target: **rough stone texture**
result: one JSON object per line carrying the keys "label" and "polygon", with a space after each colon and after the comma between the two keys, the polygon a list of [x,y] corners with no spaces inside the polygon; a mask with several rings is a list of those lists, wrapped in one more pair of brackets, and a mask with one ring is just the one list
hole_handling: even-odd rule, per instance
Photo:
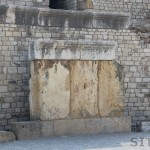
{"label": "rough stone texture", "polygon": [[[85,134],[104,133],[123,132],[130,132],[131,130],[131,121],[130,117],[119,117],[117,118],[102,118],[82,119],[78,119],[60,120],[50,121],[44,122],[46,121],[24,122],[17,122],[12,124],[12,130],[15,134],[18,140],[29,139],[37,138],[40,137],[44,137],[63,135],[76,135]],[[46,131],[47,129],[47,133]]]}
{"label": "rough stone texture", "polygon": [[[99,107],[99,115],[104,117],[109,116],[122,116],[123,114],[124,109],[123,96],[123,91],[122,87],[123,85],[121,79],[122,78],[123,78],[122,74],[119,75],[119,71],[121,72],[123,71],[122,67],[121,70],[117,70],[117,67],[111,61],[107,61],[105,62],[99,62],[99,67],[98,74],[99,82],[98,87],[99,93],[98,97],[99,97],[98,103]],[[120,79],[119,77],[120,75]]]}
{"label": "rough stone texture", "polygon": [[117,70],[117,66],[111,61],[76,61],[70,60],[66,61],[62,60],[38,60],[32,62],[31,73],[30,98],[30,108],[31,118],[33,119],[35,118],[43,120],[49,120],[65,118],[71,117],[72,118],[87,118],[97,116],[103,117],[114,116],[123,116],[124,105],[123,104],[122,81],[119,79],[124,77],[119,73],[122,71],[122,67]]}
{"label": "rough stone texture", "polygon": [[70,113],[71,117],[79,118],[86,117],[97,116],[98,114],[98,106],[97,108],[98,102],[97,98],[98,96],[98,92],[97,88],[98,84],[98,61],[71,61],[70,67],[71,83],[70,85],[71,91]]}
{"label": "rough stone texture", "polygon": [[35,6],[40,7],[38,6],[43,7],[48,7],[50,3],[50,0],[0,0],[1,5],[2,4],[6,4],[4,5],[9,4],[13,5],[12,4],[23,6]]}
{"label": "rough stone texture", "polygon": [[[13,6],[9,6],[7,11],[5,23],[15,23],[19,25],[28,25],[35,26],[33,25],[42,26],[49,26],[60,27],[79,28],[98,28],[119,29],[128,28],[128,27],[130,23],[130,14],[124,13],[108,13],[102,12],[104,13],[98,12],[91,12],[85,11],[83,12],[79,11],[75,11],[67,10],[69,11],[60,10],[56,10],[43,8],[19,6],[11,5]],[[3,9],[3,5],[0,5],[0,9],[2,7]]]}
{"label": "rough stone texture", "polygon": [[[10,21],[13,19],[12,23],[6,23],[6,8],[1,6],[0,11],[2,11],[0,14],[0,18],[3,18],[0,22],[0,130],[8,130],[11,128],[10,123],[16,121],[22,121],[29,120],[29,84],[28,84],[30,76],[29,68],[28,53],[29,42],[34,39],[42,38],[45,39],[45,38],[55,40],[92,40],[105,40],[114,41],[117,43],[116,48],[116,57],[115,59],[119,64],[124,66],[124,72],[125,74],[123,79],[124,83],[124,93],[125,115],[131,116],[133,125],[140,121],[150,121],[150,83],[149,85],[150,77],[150,58],[149,60],[150,52],[150,44],[144,41],[146,40],[141,37],[141,33],[131,29],[112,30],[107,28],[105,29],[97,28],[93,27],[89,28],[68,28],[67,21],[65,22],[66,26],[60,27],[58,26],[63,24],[64,20],[60,23],[62,21],[54,19],[53,27],[46,24],[48,24],[49,11],[42,9],[41,14],[43,13],[42,18],[46,20],[41,22],[42,26],[32,26],[24,24],[14,24],[14,13],[10,11],[7,19]],[[149,11],[149,0],[142,1],[112,0],[93,0],[94,6],[94,11],[109,11],[109,15],[112,11],[123,12],[131,12],[132,18],[137,20],[145,18]],[[5,3],[6,5],[7,0],[0,0],[0,4]],[[77,20],[80,20],[81,16],[75,20],[72,24]],[[8,1],[12,3],[15,1]],[[48,12],[47,16],[45,12]],[[76,23],[79,24],[79,21]]]}
{"label": "rough stone texture", "polygon": [[14,134],[15,133],[4,131],[0,131],[0,143],[4,142],[8,142],[16,140],[16,138]]}
{"label": "rough stone texture", "polygon": [[69,113],[70,93],[70,75],[69,71],[66,66],[68,65],[67,62],[63,62],[35,61],[31,72],[32,73],[31,82],[31,92],[30,103],[31,117],[34,118],[38,117],[39,119],[44,120],[48,120],[65,118],[67,117]]}
{"label": "rough stone texture", "polygon": [[51,40],[43,39],[39,39],[37,40],[31,41],[29,51],[29,59],[32,60],[36,60],[40,59],[45,60],[113,60],[115,59],[115,55],[116,43],[112,41],[92,41],[80,40],[82,41],[76,40]]}

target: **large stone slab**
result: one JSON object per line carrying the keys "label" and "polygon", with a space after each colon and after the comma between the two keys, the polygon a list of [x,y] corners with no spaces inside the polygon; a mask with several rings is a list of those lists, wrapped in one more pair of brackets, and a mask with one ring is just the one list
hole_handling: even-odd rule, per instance
{"label": "large stone slab", "polygon": [[42,120],[48,120],[65,118],[68,116],[70,108],[69,109],[70,99],[70,75],[68,67],[68,62],[64,61],[60,62],[60,61],[51,62],[53,61],[44,61],[41,60],[33,62],[31,73],[32,73],[31,82],[30,106],[31,113],[31,117],[34,118],[38,118]]}
{"label": "large stone slab", "polygon": [[124,111],[123,94],[123,67],[118,64],[116,64],[112,61],[100,61],[99,64],[98,76],[99,80],[98,89],[99,93],[98,98],[99,111],[99,115],[103,117],[114,116],[122,116]]}
{"label": "large stone slab", "polygon": [[[83,11],[62,10],[58,10],[46,8],[31,7],[23,6],[8,5],[6,9],[7,9],[7,14],[6,11],[2,11],[2,16],[5,15],[4,22],[7,23],[11,23],[19,25],[28,25],[32,26],[34,25],[36,26],[55,27],[84,28],[96,28],[115,29],[119,29],[128,28],[130,24],[130,14],[124,13],[115,13],[109,12],[105,13],[103,12]],[[84,8],[90,8],[93,6],[89,5],[85,5]],[[3,5],[0,5],[0,10],[5,8]],[[90,3],[85,3],[88,4]]]}
{"label": "large stone slab", "polygon": [[18,140],[29,139],[31,139],[41,137],[59,136],[62,135],[71,135],[90,134],[104,133],[123,132],[130,132],[131,130],[131,121],[130,117],[117,117],[119,118],[114,117],[110,118],[108,117],[106,118],[101,118],[81,119],[64,119],[52,121],[46,121],[22,122],[18,122],[12,123],[12,130],[15,134]]}
{"label": "large stone slab", "polygon": [[53,60],[113,60],[115,59],[115,55],[116,43],[111,41],[100,41],[72,40],[55,40],[43,39],[39,39],[37,40],[31,41],[29,49],[29,59],[31,60],[44,59]]}
{"label": "large stone slab", "polygon": [[0,131],[0,143],[4,142],[8,142],[16,140],[16,138],[14,134],[15,133],[4,131]]}
{"label": "large stone slab", "polygon": [[29,121],[27,122],[16,122],[12,123],[11,128],[12,132],[15,133],[17,140],[33,139],[41,137],[46,137],[54,135],[53,132],[53,122],[49,122],[45,121],[44,122],[38,121]]}
{"label": "large stone slab", "polygon": [[99,115],[98,114],[98,105],[97,101],[98,91],[98,78],[97,74],[98,68],[98,61],[71,61],[70,67],[71,83],[71,94],[70,109],[70,113],[71,117],[80,118],[95,116]]}

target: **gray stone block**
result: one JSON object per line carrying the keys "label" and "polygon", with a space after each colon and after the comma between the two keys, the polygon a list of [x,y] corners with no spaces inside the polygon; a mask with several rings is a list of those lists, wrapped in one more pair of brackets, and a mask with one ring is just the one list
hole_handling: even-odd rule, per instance
{"label": "gray stone block", "polygon": [[14,134],[15,133],[4,131],[0,131],[0,143],[5,142],[13,141],[17,139],[16,138]]}
{"label": "gray stone block", "polygon": [[67,119],[48,121],[40,121],[18,122],[12,123],[12,130],[15,134],[17,139],[19,140],[28,139],[32,139],[40,137],[58,136],[63,135],[76,135],[85,134],[104,133],[123,132],[130,132],[131,130],[131,121],[130,117],[122,117],[116,118],[118,117],[114,117],[110,118],[109,117],[105,118],[101,118],[81,119]]}
{"label": "gray stone block", "polygon": [[[59,10],[44,8],[32,7],[22,6],[18,6],[12,5],[7,8],[8,9],[7,14],[4,7],[4,6],[0,5],[0,9],[4,8],[0,16],[6,23],[14,23],[18,25],[33,25],[49,27],[49,26],[54,27],[59,27],[80,28],[93,28],[114,29],[119,29],[128,28],[130,24],[130,14],[124,13],[106,13],[87,11],[82,11],[63,10]],[[6,16],[5,18],[2,16]]]}
{"label": "gray stone block", "polygon": [[12,126],[11,131],[15,133],[16,137],[18,140],[31,139],[36,138],[41,136],[41,123],[37,121],[35,122],[18,122],[12,123]]}
{"label": "gray stone block", "polygon": [[84,134],[86,133],[85,126],[85,124],[84,119],[72,119],[68,120],[58,120],[54,121],[54,135],[67,135],[74,134],[72,135]]}
{"label": "gray stone block", "polygon": [[29,49],[29,59],[32,60],[42,59],[51,60],[113,60],[115,59],[115,55],[116,43],[111,41],[92,41],[80,40],[82,41],[76,40],[51,40],[43,39],[39,39],[37,40],[31,41]]}

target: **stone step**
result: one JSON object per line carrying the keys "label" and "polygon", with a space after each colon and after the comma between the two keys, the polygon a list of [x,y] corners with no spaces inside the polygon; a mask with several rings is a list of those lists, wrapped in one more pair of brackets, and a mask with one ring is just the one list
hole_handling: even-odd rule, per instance
{"label": "stone step", "polygon": [[0,143],[5,142],[13,141],[17,139],[16,138],[14,134],[15,133],[4,131],[0,131]]}
{"label": "stone step", "polygon": [[150,132],[150,121],[144,121],[146,122],[142,122],[142,132]]}
{"label": "stone step", "polygon": [[18,140],[33,139],[40,137],[60,136],[65,135],[78,135],[103,133],[107,133],[124,132],[130,132],[131,130],[131,118],[129,117],[107,117],[105,118],[101,118],[81,119],[70,119],[47,121],[36,121],[20,122],[16,122],[12,123],[12,131],[15,133],[16,137]]}

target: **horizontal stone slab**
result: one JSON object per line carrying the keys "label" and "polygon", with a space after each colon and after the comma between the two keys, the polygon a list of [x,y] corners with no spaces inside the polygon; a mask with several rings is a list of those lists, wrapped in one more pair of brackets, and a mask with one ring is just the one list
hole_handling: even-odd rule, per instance
{"label": "horizontal stone slab", "polygon": [[15,133],[4,131],[0,131],[0,143],[5,142],[13,141],[17,139],[16,138],[14,134]]}
{"label": "horizontal stone slab", "polygon": [[31,41],[29,49],[29,59],[32,60],[46,59],[47,60],[114,60],[115,58],[115,53],[116,43],[111,41],[96,41],[76,40],[55,40],[41,39],[37,39],[39,40],[35,40]]}
{"label": "horizontal stone slab", "polygon": [[46,8],[30,7],[25,6],[5,5],[0,5],[0,18],[3,22],[4,23],[8,23],[22,25],[40,26],[49,27],[59,27],[80,28],[94,28],[115,29],[119,29],[128,28],[130,24],[130,14],[126,13],[99,12],[87,11],[83,11],[63,10],[59,10]]}
{"label": "horizontal stone slab", "polygon": [[45,121],[17,122],[12,123],[12,130],[15,134],[18,140],[29,139],[31,139],[41,137],[57,136],[64,135],[74,135],[85,134],[104,133],[123,132],[130,132],[131,130],[131,121],[130,117],[124,117],[116,118],[112,117],[114,118],[100,118],[80,119],[61,120]]}

